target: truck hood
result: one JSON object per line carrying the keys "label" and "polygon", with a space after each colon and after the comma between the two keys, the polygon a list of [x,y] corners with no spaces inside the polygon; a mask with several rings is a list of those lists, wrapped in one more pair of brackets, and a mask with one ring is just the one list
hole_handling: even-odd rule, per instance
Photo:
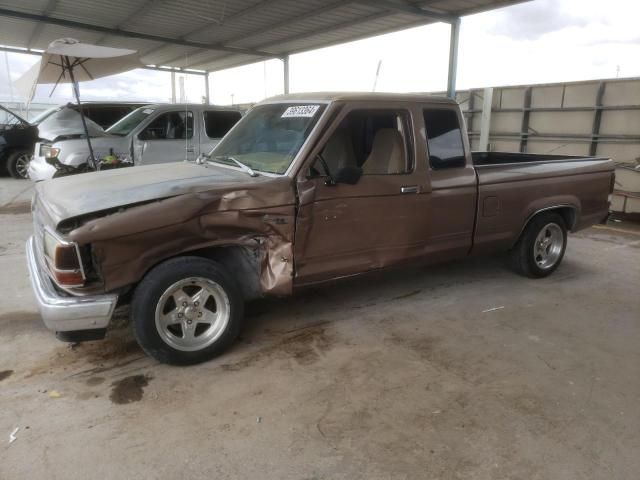
{"label": "truck hood", "polygon": [[65,220],[93,213],[175,196],[187,193],[192,193],[232,187],[242,188],[252,184],[272,180],[266,176],[251,177],[244,172],[213,165],[199,165],[188,162],[171,163],[122,168],[106,171],[69,176],[37,183],[35,187],[39,208],[45,209],[48,216],[56,225]]}
{"label": "truck hood", "polygon": [[[84,130],[80,114],[71,108],[65,107],[46,118],[37,124],[40,138],[49,141],[54,141],[59,138],[64,137],[79,137],[84,135]],[[85,117],[85,119],[90,137],[102,137],[107,135],[101,127],[89,118]]]}
{"label": "truck hood", "polygon": [[[129,152],[129,142],[125,137],[111,136],[103,132],[101,137],[91,139],[92,147],[97,158],[107,155],[112,148],[116,154],[123,154]],[[87,139],[79,135],[78,138],[70,138],[57,140],[52,144],[61,149],[61,161],[70,154],[75,153],[84,152],[88,155]]]}

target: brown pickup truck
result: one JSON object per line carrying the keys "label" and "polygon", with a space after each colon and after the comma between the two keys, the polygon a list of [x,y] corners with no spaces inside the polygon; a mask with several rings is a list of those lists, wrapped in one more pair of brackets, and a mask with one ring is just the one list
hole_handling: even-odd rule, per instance
{"label": "brown pickup truck", "polygon": [[614,180],[613,163],[607,159],[508,153],[471,153],[459,105],[449,100],[415,95],[369,94],[301,94],[273,98],[254,107],[208,155],[191,162],[146,166],[86,174],[38,183],[33,203],[34,232],[26,248],[33,287],[45,324],[65,341],[95,340],[104,337],[115,307],[128,302],[134,335],[144,350],[159,361],[177,364],[196,363],[214,357],[232,344],[241,327],[244,302],[261,296],[289,296],[298,288],[404,264],[432,264],[475,254],[507,252],[516,270],[531,277],[546,277],[558,267],[565,252],[568,231],[576,231],[606,219]]}

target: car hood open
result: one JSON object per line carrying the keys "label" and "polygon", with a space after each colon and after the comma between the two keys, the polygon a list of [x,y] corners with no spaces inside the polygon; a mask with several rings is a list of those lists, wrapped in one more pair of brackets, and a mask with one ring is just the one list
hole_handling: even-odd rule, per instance
{"label": "car hood open", "polygon": [[[67,107],[63,107],[58,111],[49,116],[37,125],[40,139],[52,142],[62,138],[78,138],[85,135],[81,117],[79,113],[71,108]],[[104,130],[96,123],[89,118],[85,117],[85,120],[90,137],[95,138],[108,136]]]}
{"label": "car hood open", "polygon": [[177,162],[173,163],[123,168],[100,172],[82,174],[59,178],[37,183],[35,187],[39,208],[45,209],[48,216],[55,225],[65,220],[89,214],[171,197],[187,193],[192,193],[232,187],[236,186],[240,188],[256,183],[269,181],[270,177],[251,177],[245,173],[220,166],[208,165],[200,165],[190,162]]}

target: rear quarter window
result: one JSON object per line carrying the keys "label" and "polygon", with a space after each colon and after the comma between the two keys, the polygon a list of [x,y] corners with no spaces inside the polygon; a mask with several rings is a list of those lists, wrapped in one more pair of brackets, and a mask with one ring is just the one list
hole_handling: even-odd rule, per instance
{"label": "rear quarter window", "polygon": [[451,109],[425,109],[423,113],[426,132],[426,138],[428,149],[431,168],[435,170],[453,168],[460,168],[465,167],[466,163],[462,133],[457,112]]}
{"label": "rear quarter window", "polygon": [[204,111],[204,117],[205,131],[207,136],[210,138],[221,138],[240,120],[241,116],[240,112],[230,111]]}

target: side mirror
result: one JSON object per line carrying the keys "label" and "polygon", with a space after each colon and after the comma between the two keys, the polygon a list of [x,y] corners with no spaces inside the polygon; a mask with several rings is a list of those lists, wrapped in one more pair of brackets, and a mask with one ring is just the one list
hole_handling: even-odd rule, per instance
{"label": "side mirror", "polygon": [[142,130],[138,135],[138,139],[142,141],[146,141],[150,139],[150,135],[148,130],[144,129],[146,130]]}
{"label": "side mirror", "polygon": [[336,184],[342,183],[343,184],[353,185],[357,184],[359,180],[363,173],[362,168],[353,166],[346,166],[337,171],[333,179]]}

